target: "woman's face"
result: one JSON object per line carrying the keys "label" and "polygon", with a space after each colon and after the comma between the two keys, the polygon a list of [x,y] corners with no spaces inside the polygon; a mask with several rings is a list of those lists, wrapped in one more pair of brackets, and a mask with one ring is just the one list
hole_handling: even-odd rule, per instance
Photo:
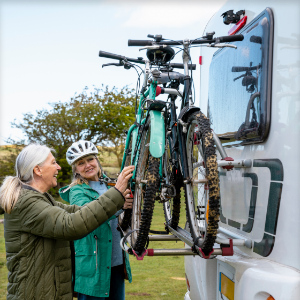
{"label": "woman's face", "polygon": [[43,180],[43,185],[47,190],[53,187],[56,187],[57,185],[57,178],[58,172],[61,168],[56,162],[55,157],[50,152],[46,160],[43,165],[38,167],[40,170],[42,176],[41,177],[42,182]]}
{"label": "woman's face", "polygon": [[100,169],[99,166],[98,162],[95,156],[94,155],[90,155],[79,159],[76,163],[75,161],[76,170],[75,168],[76,173],[78,173],[84,178],[87,180],[92,181],[97,181],[99,180],[98,175]]}

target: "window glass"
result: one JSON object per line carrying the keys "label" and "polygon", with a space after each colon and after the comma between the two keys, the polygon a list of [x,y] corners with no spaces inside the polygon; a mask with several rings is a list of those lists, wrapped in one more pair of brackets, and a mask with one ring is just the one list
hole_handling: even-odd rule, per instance
{"label": "window glass", "polygon": [[267,9],[255,19],[244,29],[240,33],[244,35],[244,40],[240,42],[235,42],[237,49],[229,48],[225,48],[218,51],[214,54],[210,67],[209,80],[209,90],[208,115],[212,123],[212,128],[219,137],[224,145],[231,145],[264,141],[267,136],[269,128],[270,118],[271,84],[271,71],[273,28],[272,11]]}

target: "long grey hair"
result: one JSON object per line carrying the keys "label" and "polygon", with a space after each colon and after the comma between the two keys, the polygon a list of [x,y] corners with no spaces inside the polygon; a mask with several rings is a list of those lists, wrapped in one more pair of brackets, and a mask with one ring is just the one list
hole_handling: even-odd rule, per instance
{"label": "long grey hair", "polygon": [[15,172],[16,176],[7,176],[4,181],[0,189],[0,204],[4,211],[9,214],[11,212],[18,200],[21,189],[23,184],[28,185],[34,180],[33,171],[34,167],[38,165],[42,166],[48,156],[50,152],[55,151],[47,147],[48,146],[33,143],[28,145],[21,151],[16,160],[15,167]]}

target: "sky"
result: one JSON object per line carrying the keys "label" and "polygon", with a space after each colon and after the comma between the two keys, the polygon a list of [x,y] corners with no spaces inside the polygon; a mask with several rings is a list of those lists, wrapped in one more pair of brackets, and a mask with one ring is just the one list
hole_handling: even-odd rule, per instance
{"label": "sky", "polygon": [[[131,57],[145,56],[145,52],[139,52],[138,47],[127,47],[127,39],[147,39],[147,34],[161,34],[166,38],[177,40],[188,38],[193,39],[202,36],[206,24],[213,15],[227,0],[207,1],[202,0],[194,1],[177,1],[173,0],[155,1],[93,1],[89,0],[81,1],[69,1],[65,0],[55,1],[0,0],[0,145],[5,143],[8,138],[12,138],[16,140],[24,138],[22,131],[11,127],[11,121],[21,122],[24,113],[34,113],[42,108],[51,109],[50,103],[61,101],[66,102],[77,93],[81,93],[86,86],[90,89],[106,86],[121,88],[127,85],[134,89],[136,85],[137,75],[133,69],[129,70],[114,67],[102,68],[103,63],[113,62],[98,56],[99,50],[105,51]],[[199,94],[199,65],[193,74],[195,85],[195,99],[197,105]],[[192,48],[191,53],[193,63],[198,63],[200,53],[199,48]],[[173,62],[182,62],[181,54],[176,56]]]}

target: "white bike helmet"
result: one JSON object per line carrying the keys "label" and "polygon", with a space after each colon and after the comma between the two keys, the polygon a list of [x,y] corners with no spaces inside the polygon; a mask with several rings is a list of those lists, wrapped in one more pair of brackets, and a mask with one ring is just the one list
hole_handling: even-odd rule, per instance
{"label": "white bike helmet", "polygon": [[72,165],[74,162],[83,157],[92,154],[98,154],[98,150],[96,146],[91,142],[83,140],[79,140],[79,141],[72,144],[68,149],[66,153],[66,158],[69,165]]}

